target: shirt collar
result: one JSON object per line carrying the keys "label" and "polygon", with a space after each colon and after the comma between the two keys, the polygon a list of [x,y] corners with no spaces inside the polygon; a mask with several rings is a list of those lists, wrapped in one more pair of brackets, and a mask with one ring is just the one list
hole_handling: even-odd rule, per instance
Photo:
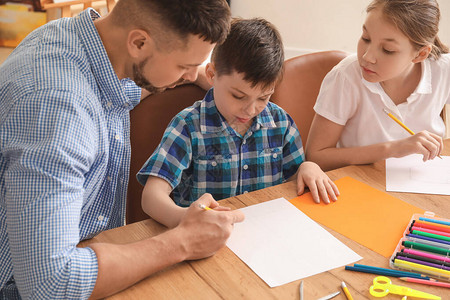
{"label": "shirt collar", "polygon": [[[207,93],[204,98],[200,105],[200,129],[203,134],[208,133],[220,132],[225,131],[229,127],[226,121],[217,109],[214,99],[213,87]],[[255,119],[251,127],[251,130],[254,131],[258,130],[262,127],[272,128],[276,126],[275,122],[269,110],[267,105],[264,109]]]}
{"label": "shirt collar", "polygon": [[[421,72],[422,70],[421,78],[418,85],[413,93],[420,94],[429,94],[432,92],[432,88],[431,79],[432,79],[430,63],[428,59],[425,59],[421,64]],[[374,83],[366,81],[361,75],[363,84],[373,93],[380,94],[380,95],[385,93],[379,82]]]}
{"label": "shirt collar", "polygon": [[127,79],[119,80],[115,72],[93,21],[101,17],[93,8],[89,8],[74,17],[74,22],[77,29],[80,40],[84,47],[88,59],[90,63],[91,70],[104,97],[102,97],[102,101],[111,102],[114,106],[118,106],[122,107],[127,104],[131,104],[133,107],[139,103],[140,93],[126,93],[125,87],[131,83]]}

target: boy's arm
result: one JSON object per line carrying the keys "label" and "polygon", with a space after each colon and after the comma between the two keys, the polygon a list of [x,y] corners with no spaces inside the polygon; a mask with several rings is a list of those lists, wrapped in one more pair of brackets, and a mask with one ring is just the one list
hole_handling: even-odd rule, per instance
{"label": "boy's arm", "polygon": [[334,169],[353,164],[368,164],[391,157],[401,157],[415,153],[422,154],[424,161],[435,158],[442,151],[443,147],[442,138],[434,134],[424,131],[418,133],[405,139],[369,145],[367,146],[343,148],[335,148],[345,126],[337,124],[317,114],[316,114],[312,123],[307,142],[306,149],[306,153],[307,159],[316,163],[325,171]]}
{"label": "boy's arm", "polygon": [[332,180],[324,173],[316,163],[308,161],[304,161],[299,167],[297,173],[297,194],[301,195],[304,191],[306,185],[309,189],[313,199],[315,203],[320,203],[320,198],[325,203],[330,204],[330,196],[333,201],[336,201],[339,194],[339,190]]}
{"label": "boy's arm", "polygon": [[142,207],[145,213],[146,213],[152,218],[162,224],[170,228],[177,226],[185,213],[187,208],[183,208],[176,205],[170,197],[170,194],[172,190],[171,186],[166,180],[150,175],[147,180],[142,195]]}

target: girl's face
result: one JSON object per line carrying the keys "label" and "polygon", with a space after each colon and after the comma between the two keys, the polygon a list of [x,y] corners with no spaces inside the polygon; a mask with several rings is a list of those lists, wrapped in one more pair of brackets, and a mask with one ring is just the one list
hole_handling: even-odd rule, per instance
{"label": "girl's face", "polygon": [[363,27],[363,31],[359,41],[357,50],[359,63],[364,79],[370,82],[382,82],[394,79],[405,77],[411,72],[417,60],[414,60],[418,57],[419,51],[414,48],[408,37],[401,32],[396,26],[385,17],[380,9],[376,8],[368,13]]}

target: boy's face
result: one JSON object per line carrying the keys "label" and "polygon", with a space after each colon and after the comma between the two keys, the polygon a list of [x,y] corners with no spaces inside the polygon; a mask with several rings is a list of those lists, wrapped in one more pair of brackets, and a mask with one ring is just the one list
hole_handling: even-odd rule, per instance
{"label": "boy's face", "polygon": [[261,113],[268,103],[270,98],[274,91],[274,85],[263,90],[259,85],[252,87],[251,84],[243,79],[244,75],[235,71],[231,74],[218,76],[217,75],[212,64],[208,64],[206,68],[206,76],[209,82],[214,88],[214,97],[217,109],[226,120],[231,127],[241,134],[244,134],[251,125],[254,117]]}

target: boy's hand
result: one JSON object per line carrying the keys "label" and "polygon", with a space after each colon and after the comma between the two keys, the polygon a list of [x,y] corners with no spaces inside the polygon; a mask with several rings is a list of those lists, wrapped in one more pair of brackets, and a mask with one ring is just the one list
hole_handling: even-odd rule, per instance
{"label": "boy's hand", "polygon": [[[239,210],[230,211],[219,205],[210,194],[204,194],[188,208],[185,214],[178,225],[174,230],[179,232],[182,239],[182,244],[185,254],[185,259],[191,260],[198,259],[210,256],[224,246],[232,231],[234,223],[242,222],[244,219],[244,214]],[[212,209],[206,210],[199,207],[202,204]]]}
{"label": "boy's hand", "polygon": [[412,136],[405,139],[399,140],[393,142],[393,148],[394,153],[393,157],[403,157],[412,154],[422,154],[424,162],[428,160],[434,159],[436,156],[440,155],[444,147],[442,138],[436,134],[426,131],[422,131]]}
{"label": "boy's hand", "polygon": [[307,162],[302,163],[299,168],[297,178],[297,191],[300,196],[304,191],[306,185],[309,189],[312,195],[314,202],[320,203],[320,197],[324,203],[330,203],[329,196],[332,200],[336,201],[339,194],[339,190],[332,180],[322,171],[318,165],[312,162]]}

